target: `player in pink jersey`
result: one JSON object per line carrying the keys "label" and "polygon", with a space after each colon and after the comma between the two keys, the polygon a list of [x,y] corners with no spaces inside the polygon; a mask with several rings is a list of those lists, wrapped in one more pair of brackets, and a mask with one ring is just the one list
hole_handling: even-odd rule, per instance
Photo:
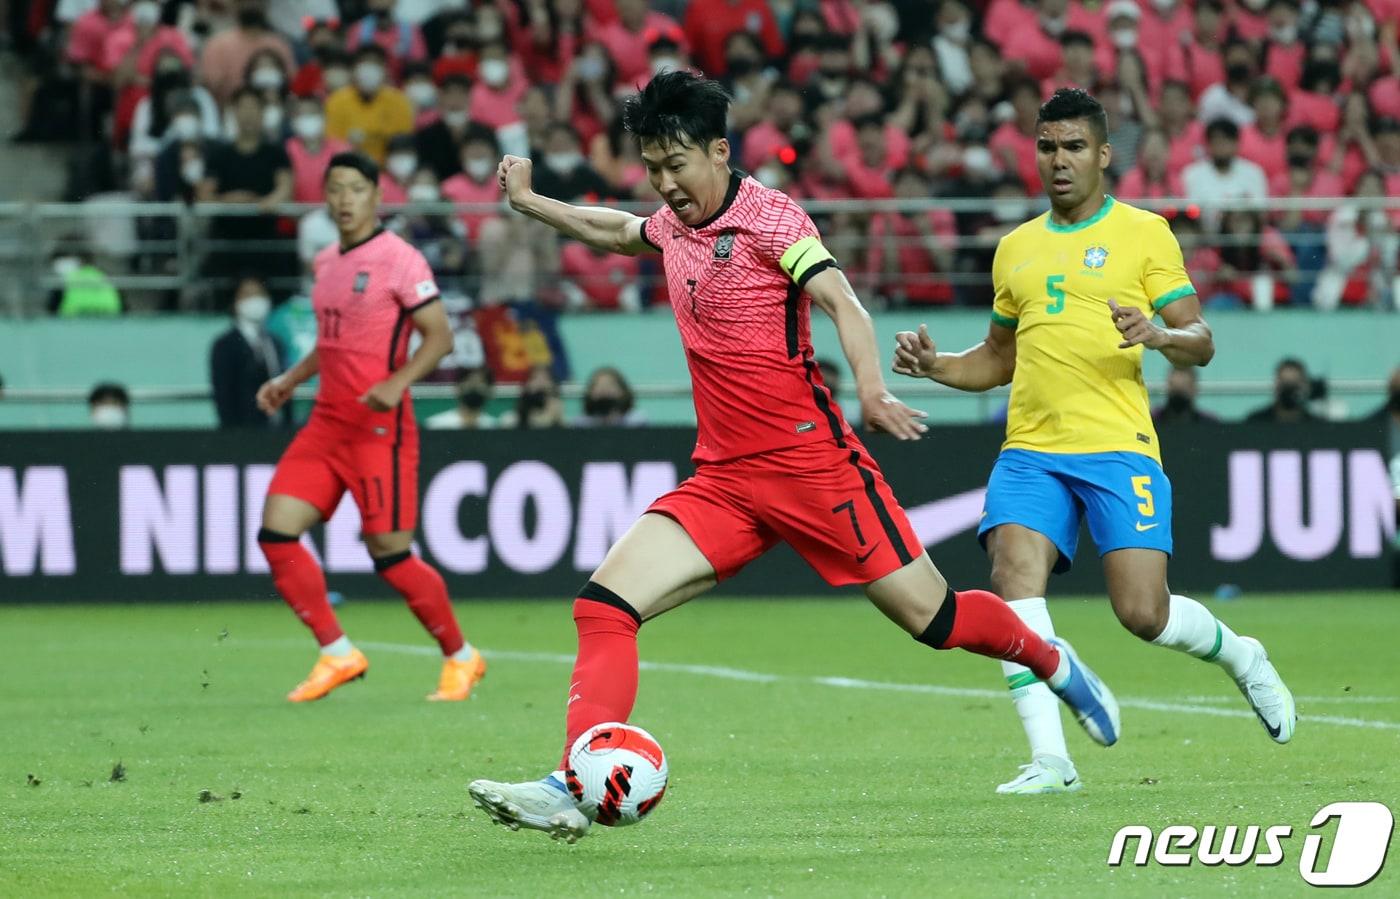
{"label": "player in pink jersey", "polygon": [[692,378],[698,425],[694,476],[654,503],[613,547],[573,604],[579,645],[567,706],[565,762],[543,780],[522,783],[472,782],[470,796],[498,823],[547,831],[572,843],[591,825],[566,788],[567,751],[575,738],[597,723],[628,720],[638,683],[637,631],[642,623],[699,595],[781,541],[787,542],[832,585],[862,584],[871,603],[919,641],[937,649],[961,648],[1027,665],[1066,701],[1095,742],[1110,746],[1118,737],[1118,710],[1111,694],[1063,642],[1041,639],[991,592],[952,590],[928,557],[873,459],[847,424],[814,363],[809,329],[812,302],[833,318],[856,381],[866,426],[905,439],[919,439],[923,415],[888,394],[870,318],[808,217],[790,198],[732,170],[726,128],[729,98],[720,84],[685,72],[661,73],[625,105],[624,124],[637,137],[651,183],[666,205],[647,219],[611,209],[571,206],[533,193],[530,160],[506,156],[498,174],[513,208],[589,245],[625,254],[660,253]]}
{"label": "player in pink jersey", "polygon": [[[322,698],[343,683],[365,676],[369,661],[349,642],[328,602],[323,571],[299,539],[315,523],[329,519],[348,489],[361,514],[363,538],[380,576],[397,590],[442,649],[445,658],[437,690],[427,698],[440,701],[465,700],[485,672],[485,660],[462,637],[441,574],[410,552],[417,513],[418,434],[408,387],[436,367],[452,346],[452,335],[431,270],[416,248],[379,226],[377,212],[380,196],[378,166],[363,154],[348,152],[331,157],[324,176],[325,199],[341,239],[315,256],[312,300],[318,324],[317,347],[290,371],[264,384],[258,394],[259,405],[269,413],[287,402],[296,386],[319,373],[320,384],[312,416],[285,452],[270,483],[258,539],[280,594],[312,631],[322,649],[312,673],[288,695],[294,703]],[[423,336],[420,347],[410,355],[409,342],[414,328]]]}

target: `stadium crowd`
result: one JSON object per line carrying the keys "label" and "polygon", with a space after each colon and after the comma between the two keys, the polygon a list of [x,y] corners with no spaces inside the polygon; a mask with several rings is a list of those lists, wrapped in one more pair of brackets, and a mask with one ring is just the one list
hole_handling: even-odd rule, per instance
{"label": "stadium crowd", "polygon": [[[73,180],[71,199],[114,192],[142,200],[236,202],[258,213],[216,220],[203,273],[232,280],[250,270],[294,280],[333,231],[323,214],[277,215],[282,203],[318,203],[322,170],[332,153],[355,146],[382,163],[385,203],[405,205],[394,226],[424,251],[439,278],[489,303],[535,298],[568,308],[633,309],[665,300],[652,262],[593,253],[501,210],[494,165],[503,152],[533,157],[540,192],[568,201],[651,200],[637,150],[621,131],[618,100],[655,72],[689,66],[723,80],[735,97],[731,137],[736,163],[761,181],[806,201],[982,197],[996,200],[981,211],[840,211],[819,216],[828,244],[870,304],[989,304],[989,263],[997,239],[1041,207],[1032,136],[1037,107],[1057,85],[1083,86],[1101,99],[1109,111],[1114,195],[1127,200],[1178,200],[1166,209],[1206,305],[1391,305],[1396,288],[1398,210],[1361,209],[1350,198],[1400,196],[1400,0],[989,0],[502,0],[470,4],[461,0],[43,0],[18,5],[31,50],[26,139],[87,138],[101,146]],[[1271,198],[1339,198],[1328,210],[1220,212],[1221,202]],[[423,214],[414,203],[482,204],[460,214]],[[155,233],[171,225],[156,218],[140,226]]]}

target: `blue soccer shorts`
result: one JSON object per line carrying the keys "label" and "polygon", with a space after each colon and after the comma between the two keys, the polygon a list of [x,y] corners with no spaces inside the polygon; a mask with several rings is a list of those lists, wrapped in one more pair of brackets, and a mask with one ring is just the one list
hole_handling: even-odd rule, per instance
{"label": "blue soccer shorts", "polygon": [[1101,556],[1118,549],[1145,548],[1172,554],[1172,488],[1158,461],[1133,451],[1065,455],[1010,448],[999,455],[989,480],[978,537],[985,549],[986,533],[1002,524],[1017,524],[1044,534],[1060,552],[1053,570],[1058,574],[1070,569],[1077,546],[1081,520],[1087,519],[1090,534]]}

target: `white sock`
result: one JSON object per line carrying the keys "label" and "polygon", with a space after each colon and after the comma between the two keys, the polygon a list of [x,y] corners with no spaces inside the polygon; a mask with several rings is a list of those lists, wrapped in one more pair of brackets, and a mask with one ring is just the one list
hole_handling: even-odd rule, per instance
{"label": "white sock", "polygon": [[475,651],[470,642],[464,642],[463,646],[450,657],[457,661],[469,661],[472,657]]}
{"label": "white sock", "polygon": [[1200,603],[1186,596],[1173,594],[1169,597],[1169,616],[1163,631],[1152,642],[1157,645],[1176,650],[1219,665],[1236,680],[1242,678],[1254,660],[1254,650]]}
{"label": "white sock", "polygon": [[[1002,667],[1013,702],[1019,714],[1030,745],[1032,757],[1049,755],[1069,760],[1060,714],[1059,699],[1030,670],[1019,664],[1003,661]],[[1012,609],[1031,630],[1045,638],[1054,637],[1053,625],[1043,596],[1007,602]],[[1068,669],[1068,661],[1062,658],[1062,668]]]}
{"label": "white sock", "polygon": [[334,641],[321,647],[321,654],[325,655],[341,657],[350,655],[354,648],[347,636],[343,635]]}

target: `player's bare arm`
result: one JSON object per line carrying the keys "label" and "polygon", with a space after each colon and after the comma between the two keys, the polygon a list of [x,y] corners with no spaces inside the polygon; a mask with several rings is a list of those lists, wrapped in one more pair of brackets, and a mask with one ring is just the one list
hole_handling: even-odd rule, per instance
{"label": "player's bare arm", "polygon": [[436,368],[443,358],[451,351],[453,344],[451,327],[442,304],[438,302],[429,302],[412,312],[412,322],[422,337],[421,344],[406,364],[384,380],[372,386],[360,399],[376,412],[383,412],[395,408],[411,385]]}
{"label": "player's bare arm", "polygon": [[1161,352],[1175,367],[1206,366],[1214,356],[1213,334],[1202,315],[1198,297],[1188,296],[1170,303],[1161,309],[1161,315],[1165,326],[1158,325],[1146,316],[1141,309],[1133,307],[1121,307],[1111,298],[1109,304],[1113,321],[1123,338],[1118,348],[1125,349],[1140,345]]}
{"label": "player's bare arm", "polygon": [[939,353],[926,325],[921,324],[918,332],[902,331],[897,333],[894,363],[892,369],[896,373],[917,378],[927,378],[961,390],[978,392],[1009,383],[1015,371],[1016,353],[1015,330],[993,322],[990,326],[987,339],[960,353]]}
{"label": "player's bare arm", "polygon": [[506,155],[498,166],[498,180],[512,208],[594,248],[625,255],[634,256],[644,252],[657,252],[642,237],[642,218],[627,212],[605,208],[576,206],[541,196],[532,190],[532,164],[529,159]]}
{"label": "player's bare arm", "polygon": [[296,387],[317,374],[319,370],[319,355],[314,347],[310,352],[291,369],[278,376],[267,381],[260,387],[256,396],[256,401],[260,410],[267,414],[273,414],[290,399]]}
{"label": "player's bare arm", "polygon": [[927,417],[927,413],[908,407],[892,395],[886,387],[881,369],[878,347],[870,318],[844,274],[838,268],[829,268],[811,277],[805,288],[815,303],[833,319],[846,357],[854,375],[865,423],[869,429],[884,431],[902,440],[917,440],[928,428],[919,420]]}

